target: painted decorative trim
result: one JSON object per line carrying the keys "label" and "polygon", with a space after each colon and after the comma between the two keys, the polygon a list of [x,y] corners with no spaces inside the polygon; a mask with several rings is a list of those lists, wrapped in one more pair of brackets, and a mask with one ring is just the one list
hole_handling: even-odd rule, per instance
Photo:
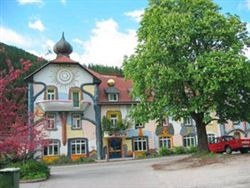
{"label": "painted decorative trim", "polygon": [[241,129],[237,128],[235,129],[233,129],[225,133],[225,135],[228,135],[234,132],[241,132],[246,138],[248,134],[248,133],[250,130],[250,129],[245,131]]}
{"label": "painted decorative trim", "polygon": [[68,112],[59,112],[60,120],[61,120],[62,130],[62,141],[63,145],[66,145],[67,137],[67,131],[66,126],[68,114]]}
{"label": "painted decorative trim", "polygon": [[173,136],[174,134],[174,127],[172,123],[170,123],[169,126],[158,126],[155,131],[156,135],[162,135],[164,132],[165,135],[169,135]]}
{"label": "painted decorative trim", "polygon": [[111,117],[111,115],[116,115],[118,117],[118,121],[122,121],[122,115],[120,111],[108,111],[106,112],[106,116],[109,120]]}

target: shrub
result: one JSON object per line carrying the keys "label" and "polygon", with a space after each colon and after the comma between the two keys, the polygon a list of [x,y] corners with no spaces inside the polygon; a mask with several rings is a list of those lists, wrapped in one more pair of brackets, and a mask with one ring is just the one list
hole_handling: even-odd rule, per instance
{"label": "shrub", "polygon": [[13,163],[7,166],[10,167],[16,167],[20,168],[20,179],[26,180],[31,179],[37,179],[44,178],[48,178],[50,174],[50,170],[46,164],[45,163],[34,160],[30,160],[23,162]]}
{"label": "shrub", "polygon": [[76,160],[75,161],[75,162],[80,163],[88,163],[95,162],[95,159],[91,158],[84,158],[82,157]]}
{"label": "shrub", "polygon": [[147,152],[143,152],[141,153],[136,155],[136,159],[143,159],[147,158]]}
{"label": "shrub", "polygon": [[173,152],[172,150],[165,147],[162,147],[159,151],[159,155],[162,156],[166,156],[174,153]]}
{"label": "shrub", "polygon": [[74,160],[73,161],[70,157],[63,155],[62,155],[58,157],[59,158],[49,162],[47,161],[43,161],[46,163],[50,165],[59,165],[72,164],[87,163],[95,162],[95,159],[91,158],[86,158],[82,157],[78,159]]}
{"label": "shrub", "polygon": [[194,146],[190,146],[192,147],[187,148],[187,153],[194,153],[198,152],[198,148]]}
{"label": "shrub", "polygon": [[71,164],[72,162],[72,160],[68,157],[64,155],[60,155],[62,156],[59,156],[59,158],[54,160],[49,163],[51,165],[56,165]]}
{"label": "shrub", "polygon": [[174,154],[185,154],[186,153],[186,149],[184,147],[180,146],[181,147],[175,147],[174,150]]}

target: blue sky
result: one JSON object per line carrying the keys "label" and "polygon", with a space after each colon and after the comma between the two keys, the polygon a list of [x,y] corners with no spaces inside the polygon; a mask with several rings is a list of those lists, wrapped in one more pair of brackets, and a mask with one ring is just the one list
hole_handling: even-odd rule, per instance
{"label": "blue sky", "polygon": [[[52,49],[54,44],[61,38],[61,34],[64,30],[66,39],[73,47],[74,51],[71,56],[71,58],[85,64],[93,63],[120,66],[122,63],[123,56],[132,54],[137,42],[136,31],[139,26],[140,15],[143,13],[143,9],[147,6],[147,0],[0,0],[0,41],[10,45],[13,45],[50,60],[54,59],[56,54],[47,54],[48,49]],[[227,12],[239,15],[242,21],[247,22],[250,32],[250,0],[214,0],[222,9],[223,14]],[[250,50],[248,50],[247,55],[250,59]]]}

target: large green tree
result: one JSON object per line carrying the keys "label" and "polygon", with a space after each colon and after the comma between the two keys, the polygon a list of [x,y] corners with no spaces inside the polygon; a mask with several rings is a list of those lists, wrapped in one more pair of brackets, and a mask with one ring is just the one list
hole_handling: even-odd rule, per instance
{"label": "large green tree", "polygon": [[140,98],[140,103],[134,109],[132,115],[136,118],[143,122],[153,119],[160,119],[169,115],[175,119],[190,117],[195,121],[198,138],[198,147],[200,151],[208,151],[208,146],[206,129],[206,125],[215,119],[219,122],[224,122],[228,120],[250,120],[250,72],[249,63],[243,54],[243,50],[249,40],[245,23],[241,22],[238,16],[232,15],[224,15],[219,12],[219,7],[210,0],[150,0],[148,8],[146,8],[138,32],[138,45],[135,53],[124,61],[124,68],[126,77],[133,80],[133,95]]}

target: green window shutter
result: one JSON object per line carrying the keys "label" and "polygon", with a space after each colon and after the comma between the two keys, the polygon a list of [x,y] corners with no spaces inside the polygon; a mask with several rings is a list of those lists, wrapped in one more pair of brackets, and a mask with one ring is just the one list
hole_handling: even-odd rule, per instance
{"label": "green window shutter", "polygon": [[80,106],[79,103],[80,102],[79,99],[79,92],[73,92],[73,107],[79,107]]}

